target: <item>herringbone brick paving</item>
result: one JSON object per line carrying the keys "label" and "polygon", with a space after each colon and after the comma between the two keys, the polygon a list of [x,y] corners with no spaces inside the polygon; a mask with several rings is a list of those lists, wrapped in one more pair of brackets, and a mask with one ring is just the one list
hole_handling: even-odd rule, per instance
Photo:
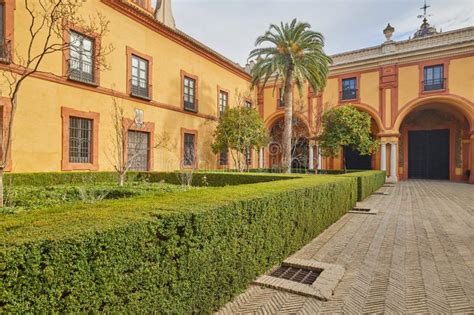
{"label": "herringbone brick paving", "polygon": [[303,314],[328,313],[474,313],[474,185],[436,181],[420,181],[400,182],[395,187],[383,188],[389,195],[373,195],[360,205],[378,210],[378,215],[347,214],[307,245],[291,257],[313,259],[323,262],[344,265],[346,271],[331,300],[324,302],[312,298],[253,285],[220,310],[218,314]]}

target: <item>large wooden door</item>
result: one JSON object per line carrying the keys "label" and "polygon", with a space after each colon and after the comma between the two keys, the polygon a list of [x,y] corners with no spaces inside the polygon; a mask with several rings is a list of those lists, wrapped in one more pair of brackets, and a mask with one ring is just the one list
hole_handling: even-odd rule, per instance
{"label": "large wooden door", "polygon": [[449,130],[445,129],[441,130],[419,131],[409,131],[408,138],[408,177],[415,179],[449,179]]}

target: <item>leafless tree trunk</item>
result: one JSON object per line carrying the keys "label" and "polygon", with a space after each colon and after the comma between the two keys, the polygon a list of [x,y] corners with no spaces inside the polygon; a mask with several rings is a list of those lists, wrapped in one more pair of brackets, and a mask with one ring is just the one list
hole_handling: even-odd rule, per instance
{"label": "leafless tree trunk", "polygon": [[[18,105],[18,96],[22,89],[24,81],[34,74],[40,72],[45,72],[41,68],[44,58],[49,55],[60,55],[73,45],[69,38],[69,27],[73,25],[80,28],[86,34],[94,34],[98,37],[104,37],[108,32],[108,21],[100,12],[94,17],[89,17],[87,21],[79,15],[79,11],[82,5],[82,1],[70,0],[24,0],[23,4],[29,19],[21,22],[27,25],[27,39],[21,43],[22,47],[26,47],[26,53],[22,55],[17,52],[14,57],[11,52],[8,56],[9,67],[1,72],[8,90],[7,94],[10,101],[9,115],[5,115],[7,121],[3,128],[1,136],[2,156],[0,163],[0,206],[4,205],[4,196],[3,177],[11,150],[14,119]],[[114,48],[110,45],[103,45],[95,49],[95,70],[106,68],[105,57]],[[19,0],[16,5],[21,5]],[[6,110],[4,107],[4,115]]]}

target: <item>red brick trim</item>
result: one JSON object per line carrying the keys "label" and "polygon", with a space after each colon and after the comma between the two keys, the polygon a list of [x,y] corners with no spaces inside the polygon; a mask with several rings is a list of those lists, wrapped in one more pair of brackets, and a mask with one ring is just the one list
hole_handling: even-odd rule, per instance
{"label": "red brick trim", "polygon": [[[126,94],[134,98],[138,98],[148,100],[153,100],[153,84],[152,86],[153,78],[153,57],[139,52],[136,50],[126,45],[126,67],[127,65],[126,72]],[[148,62],[148,73],[147,71],[148,76],[147,81],[148,79],[149,93],[148,98],[144,98],[137,96],[132,96],[131,81],[131,65],[132,65],[131,61],[132,55],[143,59]]]}
{"label": "red brick trim", "polygon": [[[450,58],[444,58],[442,59],[438,59],[425,61],[418,63],[419,71],[419,97],[430,95],[449,94],[449,70]],[[434,66],[437,65],[443,65],[443,76],[445,80],[445,88],[441,90],[424,91],[424,87],[423,83],[424,79],[424,68],[430,66]]]}
{"label": "red brick trim", "polygon": [[[360,101],[360,84],[361,72],[354,72],[356,73],[351,73],[340,75],[339,74],[338,79],[339,95],[338,98],[340,103],[359,103]],[[346,79],[350,79],[355,77],[356,81],[356,97],[355,99],[351,99],[343,100],[342,97],[342,81]]]}
{"label": "red brick trim", "polygon": [[[6,144],[7,136],[9,131],[8,127],[11,115],[11,102],[10,98],[6,97],[0,97],[0,107],[1,127],[1,131],[3,135],[4,146],[0,147],[0,158],[3,158],[3,148]],[[5,167],[4,171],[12,171],[12,158],[11,160],[12,152],[12,146],[10,145]]]}
{"label": "red brick trim", "polygon": [[[180,91],[181,91],[180,95],[180,99],[181,109],[186,112],[195,113],[199,112],[199,77],[195,75],[189,73],[181,69],[180,72],[181,82],[181,86]],[[184,102],[184,78],[186,77],[190,78],[194,80],[195,80],[195,89],[194,93],[195,99],[196,104],[195,105],[196,107],[194,111],[185,109]]]}
{"label": "red brick trim", "polygon": [[264,119],[265,110],[264,109],[264,94],[263,89],[262,89],[259,87],[257,87],[257,101],[258,111],[260,115],[261,118]]}
{"label": "red brick trim", "polygon": [[154,168],[154,144],[155,124],[152,122],[145,122],[143,126],[141,127],[136,126],[135,121],[127,118],[123,118],[123,122],[122,123],[126,131],[124,144],[125,146],[123,149],[124,157],[128,157],[128,131],[136,131],[141,132],[148,133],[149,137],[148,144],[148,171],[152,171]]}
{"label": "red brick trim", "polygon": [[16,9],[16,0],[0,0],[0,4],[3,4],[4,6],[4,35],[6,41],[9,41],[9,47],[6,48],[9,49],[9,59],[0,61],[4,63],[11,63],[13,57],[14,59],[14,19],[15,15],[14,12]]}
{"label": "red brick trim", "polygon": [[230,106],[230,93],[228,89],[224,89],[224,88],[218,85],[217,86],[217,117],[220,117],[220,93],[222,92],[227,93],[227,108],[231,107]]}
{"label": "red brick trim", "polygon": [[70,57],[70,48],[63,49],[62,72],[63,77],[70,81],[80,84],[92,86],[100,86],[100,67],[98,63],[99,56],[101,49],[101,38],[99,34],[95,33],[91,33],[84,29],[76,25],[68,24],[66,28],[63,30],[63,34],[64,44],[70,43],[70,32],[72,31],[83,35],[93,40],[93,45],[94,54],[93,67],[93,71],[94,79],[92,83],[83,82],[71,79],[68,78],[68,72],[69,66],[68,62]]}
{"label": "red brick trim", "polygon": [[[79,111],[71,108],[61,107],[62,125],[62,153],[61,170],[65,171],[78,170],[84,170],[97,171],[99,168],[98,154],[99,130],[100,114],[95,112],[89,112]],[[70,117],[75,117],[87,119],[91,119],[93,121],[92,126],[92,163],[73,163],[69,162],[69,125]]]}
{"label": "red brick trim", "polygon": [[[188,169],[197,168],[198,164],[199,163],[197,154],[198,150],[197,148],[198,144],[198,131],[193,129],[191,129],[181,128],[181,139],[180,160],[180,168],[183,169]],[[184,165],[184,135],[187,134],[192,134],[195,136],[194,141],[194,151],[195,149],[194,156],[194,164],[192,165]]]}

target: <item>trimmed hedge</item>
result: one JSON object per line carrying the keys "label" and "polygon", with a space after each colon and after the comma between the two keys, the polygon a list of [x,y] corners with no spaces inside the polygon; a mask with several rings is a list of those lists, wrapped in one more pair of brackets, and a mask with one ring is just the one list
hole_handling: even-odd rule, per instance
{"label": "trimmed hedge", "polygon": [[[47,173],[21,173],[5,174],[5,181],[6,185],[20,185],[43,186],[69,184],[82,184],[112,182],[117,182],[117,173],[113,172],[49,172]],[[192,186],[206,186],[219,187],[229,185],[235,185],[255,183],[296,178],[301,176],[293,174],[252,174],[246,173],[214,172],[206,172],[198,171],[193,174]],[[129,172],[127,175],[127,181],[140,181],[144,180],[152,182],[158,182],[162,181],[172,184],[180,184],[178,179],[177,172]]]}
{"label": "trimmed hedge", "polygon": [[328,176],[306,176],[302,178],[246,185],[190,190],[186,192],[168,194],[159,199],[146,197],[105,201],[98,205],[81,205],[58,207],[14,215],[0,215],[0,240],[3,245],[0,249],[0,307],[3,312],[27,312],[31,313],[54,312],[204,313],[210,313],[239,293],[258,275],[263,273],[315,237],[354,206],[357,198],[355,178]]}
{"label": "trimmed hedge", "polygon": [[374,192],[384,185],[386,177],[386,173],[383,171],[371,170],[373,171],[365,171],[350,173],[339,175],[341,177],[357,177],[357,189],[358,201],[362,201],[369,196]]}

